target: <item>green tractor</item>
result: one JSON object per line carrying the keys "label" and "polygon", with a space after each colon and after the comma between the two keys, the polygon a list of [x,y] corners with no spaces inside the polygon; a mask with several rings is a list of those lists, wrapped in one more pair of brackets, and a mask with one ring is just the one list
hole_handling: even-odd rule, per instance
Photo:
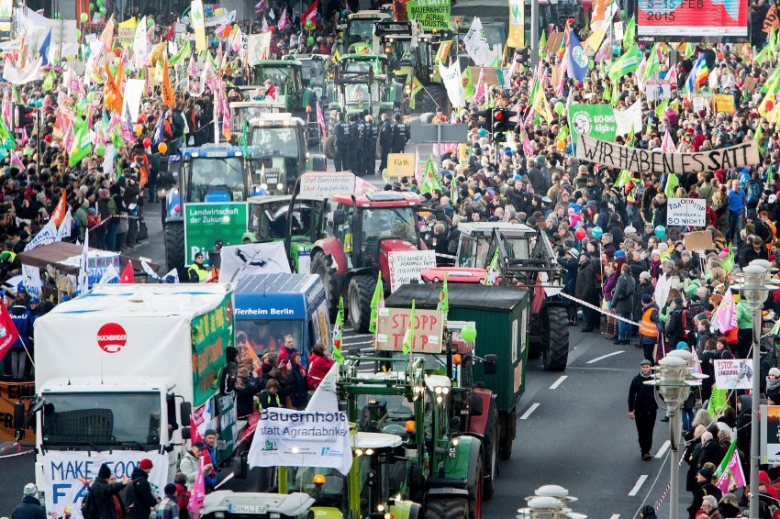
{"label": "green tractor", "polygon": [[449,376],[426,371],[424,358],[415,358],[396,363],[402,365],[398,371],[365,372],[360,363],[371,362],[390,363],[387,358],[348,357],[342,367],[338,386],[340,397],[346,401],[348,419],[357,423],[360,431],[399,435],[403,438],[406,465],[405,481],[399,494],[423,505],[422,517],[426,519],[481,519],[484,481],[482,442],[476,435],[460,434],[456,425],[462,413],[482,411],[481,400],[473,408],[463,407],[456,403],[456,390]]}
{"label": "green tractor", "polygon": [[347,14],[346,23],[343,27],[343,36],[341,41],[340,52],[342,54],[351,52],[355,45],[366,44],[372,44],[373,40],[375,26],[378,22],[392,19],[392,15],[388,12],[376,10],[362,10],[358,12]]}

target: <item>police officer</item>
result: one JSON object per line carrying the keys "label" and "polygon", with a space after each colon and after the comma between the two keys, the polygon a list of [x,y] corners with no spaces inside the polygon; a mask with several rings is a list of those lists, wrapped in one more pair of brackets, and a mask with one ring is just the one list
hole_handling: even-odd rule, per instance
{"label": "police officer", "polygon": [[209,270],[203,265],[204,257],[203,253],[199,252],[195,254],[194,262],[187,271],[189,283],[205,283],[208,278]]}
{"label": "police officer", "polygon": [[352,142],[347,151],[347,168],[354,173],[358,173],[356,167],[359,153],[357,148],[362,146],[361,135],[358,135],[359,130],[358,125],[358,119],[357,114],[354,113],[349,116],[349,124],[352,137]]}
{"label": "police officer", "polygon": [[368,140],[370,132],[370,129],[366,123],[362,111],[358,114],[355,114],[356,142],[354,147],[355,151],[355,158],[353,166],[353,171],[356,175],[361,176],[364,174],[366,159],[366,144]]}
{"label": "police officer", "polygon": [[403,121],[400,113],[395,113],[395,123],[393,126],[393,130],[392,149],[393,153],[403,153],[406,145],[410,137],[408,126]]}
{"label": "police officer", "polygon": [[364,111],[366,123],[368,127],[365,161],[364,170],[364,175],[375,175],[376,160],[375,156],[376,154],[376,146],[379,130],[372,117],[367,110]]}
{"label": "police officer", "polygon": [[387,113],[386,112],[381,114],[381,124],[379,130],[379,142],[381,151],[380,168],[380,172],[387,168],[388,155],[392,152],[393,136],[393,127],[391,122]]}
{"label": "police officer", "polygon": [[349,149],[352,144],[352,134],[349,124],[343,121],[343,115],[338,112],[338,121],[334,127],[335,137],[335,144],[334,165],[337,171],[345,171],[349,169],[348,158]]}

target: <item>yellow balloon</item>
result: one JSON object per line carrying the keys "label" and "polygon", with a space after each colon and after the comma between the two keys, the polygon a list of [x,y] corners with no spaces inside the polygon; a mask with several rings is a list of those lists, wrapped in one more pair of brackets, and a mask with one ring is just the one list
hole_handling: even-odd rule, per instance
{"label": "yellow balloon", "polygon": [[160,142],[162,143],[158,144],[158,149],[159,153],[164,154],[167,152],[168,148],[168,147],[165,142]]}
{"label": "yellow balloon", "polygon": [[557,141],[557,147],[562,150],[564,150],[566,147],[566,141],[564,140],[559,140],[561,141]]}
{"label": "yellow balloon", "polygon": [[141,135],[143,131],[143,127],[139,124],[138,124],[134,126],[134,129],[136,136],[140,136]]}

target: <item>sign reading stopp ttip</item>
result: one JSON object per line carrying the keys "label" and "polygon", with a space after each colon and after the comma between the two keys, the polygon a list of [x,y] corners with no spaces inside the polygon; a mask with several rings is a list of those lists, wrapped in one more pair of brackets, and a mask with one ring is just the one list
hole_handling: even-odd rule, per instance
{"label": "sign reading stopp ttip", "polygon": [[127,340],[127,334],[124,328],[120,325],[116,323],[108,323],[100,327],[97,333],[97,343],[101,350],[110,354],[117,353],[126,346]]}
{"label": "sign reading stopp ttip", "polygon": [[682,37],[688,40],[713,36],[746,39],[748,35],[748,0],[639,0],[636,22],[637,28],[637,36],[641,38],[645,37],[667,39]]}

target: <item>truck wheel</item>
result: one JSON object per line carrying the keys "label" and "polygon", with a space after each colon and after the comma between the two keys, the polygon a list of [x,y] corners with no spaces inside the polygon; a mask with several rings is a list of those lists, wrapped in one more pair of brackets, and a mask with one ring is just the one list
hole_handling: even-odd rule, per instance
{"label": "truck wheel", "polygon": [[469,489],[469,519],[482,519],[483,492],[484,488],[484,478],[483,457],[481,452],[477,459],[477,464],[475,468],[476,477],[474,486]]}
{"label": "truck wheel", "polygon": [[568,316],[567,310],[563,307],[554,306],[547,308],[548,324],[548,339],[543,346],[543,364],[546,371],[562,371],[566,369],[568,357],[569,341]]}
{"label": "truck wheel", "polygon": [[425,506],[425,510],[423,514],[423,519],[467,519],[469,511],[468,502],[465,498],[434,498],[428,499]]}
{"label": "truck wheel", "polygon": [[182,221],[167,221],[165,227],[165,248],[167,268],[170,272],[174,268],[178,270],[180,280],[185,279],[185,273],[184,269],[185,263],[184,259],[185,254],[184,245],[184,225]]}
{"label": "truck wheel", "polygon": [[491,499],[495,491],[495,484],[500,472],[499,446],[500,430],[500,424],[498,412],[494,411],[493,415],[491,432],[489,441],[486,446],[485,452],[486,456],[485,460],[489,469],[489,475],[484,480],[484,499],[487,500]]}
{"label": "truck wheel", "polygon": [[326,138],[324,149],[325,154],[328,159],[333,160],[335,155],[335,136],[331,135]]}
{"label": "truck wheel", "polygon": [[347,295],[349,315],[350,321],[354,330],[360,333],[367,333],[369,330],[371,314],[371,303],[376,283],[376,278],[369,275],[359,275],[351,278],[349,283]]}
{"label": "truck wheel", "polygon": [[335,278],[328,263],[324,252],[318,251],[313,255],[310,265],[310,274],[319,275],[322,280],[325,290],[329,311],[329,315],[331,322],[335,322],[338,310],[339,296]]}

